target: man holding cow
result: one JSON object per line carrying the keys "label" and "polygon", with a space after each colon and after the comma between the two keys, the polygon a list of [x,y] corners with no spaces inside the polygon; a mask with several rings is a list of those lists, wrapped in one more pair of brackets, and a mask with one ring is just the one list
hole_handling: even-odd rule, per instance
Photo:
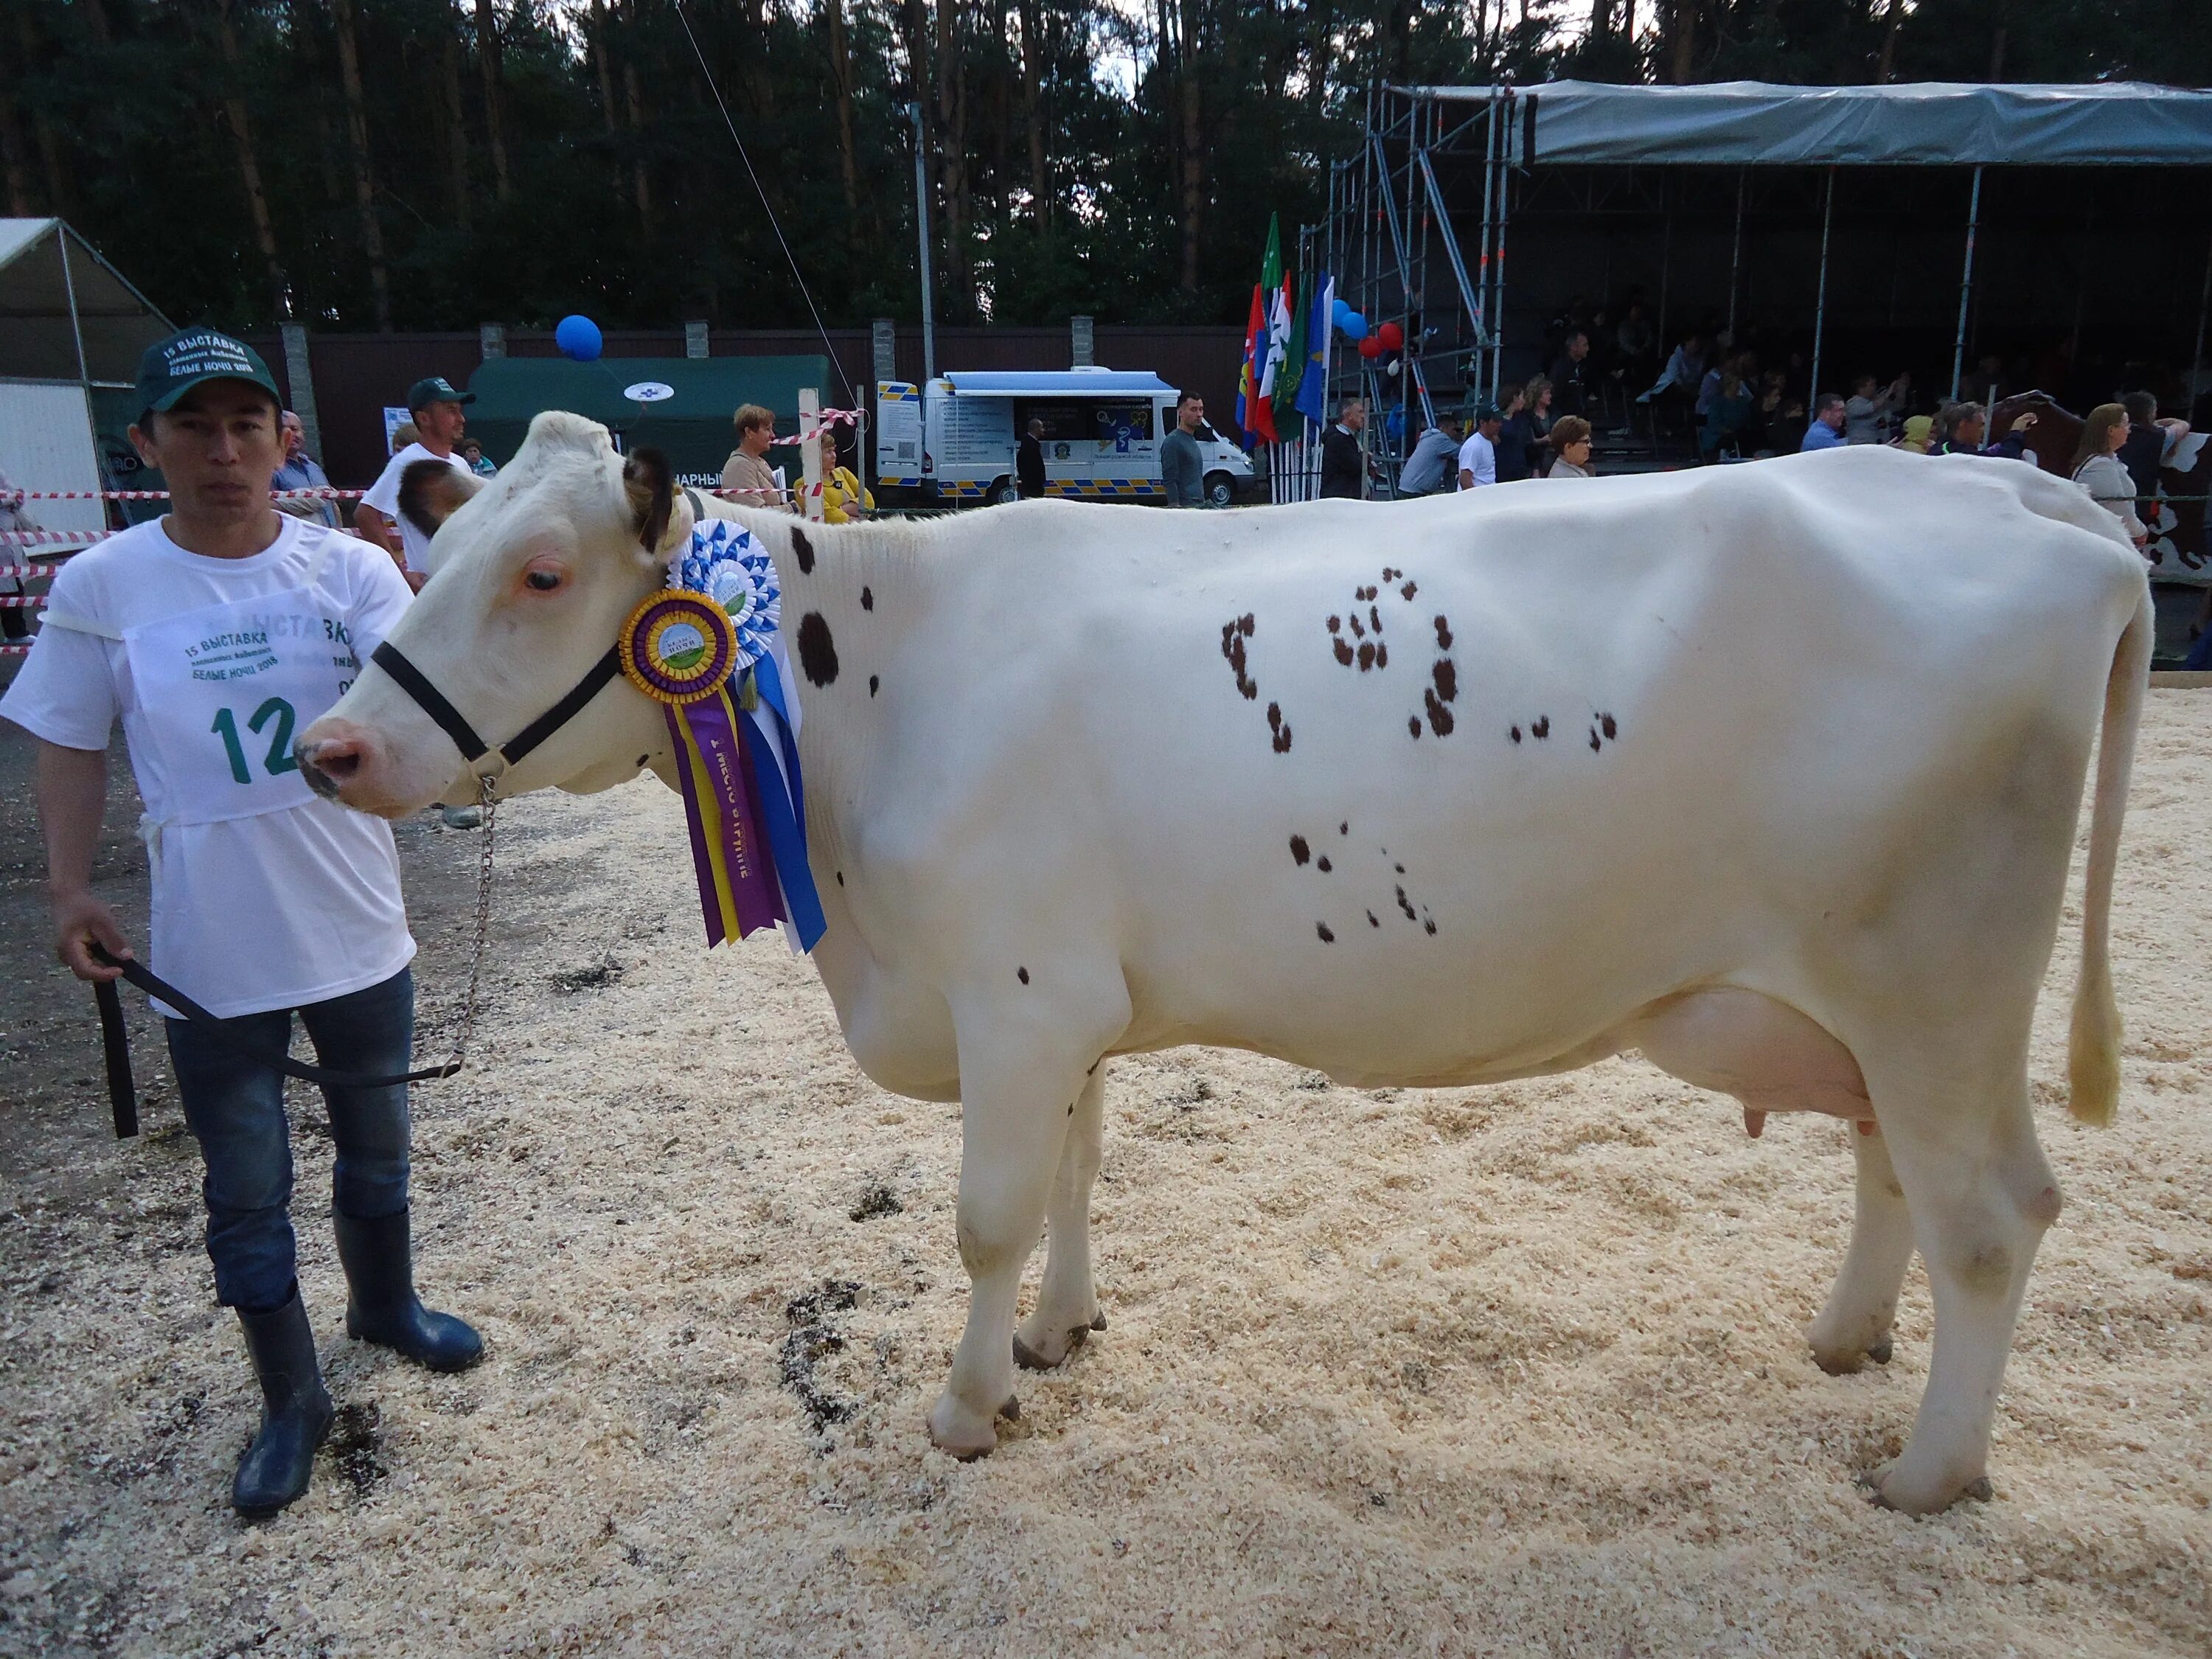
{"label": "man holding cow", "polygon": [[[236,1310],[264,1395],[264,1419],[234,1475],[233,1504],[249,1517],[271,1514],[301,1496],[334,1415],[298,1283],[289,1205],[294,1177],[281,1074],[258,1055],[282,1056],[297,1011],[324,1066],[368,1083],[407,1070],[413,1026],[413,953],[390,827],[313,795],[290,753],[292,738],[334,704],[411,599],[396,562],[368,543],[272,508],[270,483],[284,456],[279,398],[264,362],[235,338],[199,329],[160,341],[141,360],[132,444],[168,481],[172,508],[76,557],[54,580],[44,626],[0,713],[38,738],[38,791],[58,957],[81,980],[112,981],[132,950],[113,911],[93,894],[92,871],[106,805],[106,746],[119,717],[147,813],[154,971],[215,1017],[165,1021],[179,1098],[205,1163],[206,1239],[220,1303]],[[339,1256],[348,1281],[347,1333],[441,1371],[473,1364],[483,1345],[466,1323],[423,1309],[411,1284],[406,1087],[325,1085],[335,1154],[333,1199]]]}

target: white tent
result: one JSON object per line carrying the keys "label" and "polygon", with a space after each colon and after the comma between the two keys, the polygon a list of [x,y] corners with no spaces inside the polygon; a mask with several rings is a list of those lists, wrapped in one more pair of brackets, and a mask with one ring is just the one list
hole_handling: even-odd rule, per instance
{"label": "white tent", "polygon": [[[104,466],[94,401],[99,393],[133,385],[139,357],[146,347],[173,331],[171,322],[76,233],[58,218],[0,218],[0,470],[21,489],[92,490],[114,486]],[[47,530],[99,530],[106,522],[99,501],[29,503],[29,513]],[[127,452],[113,457],[118,465],[129,465]]]}

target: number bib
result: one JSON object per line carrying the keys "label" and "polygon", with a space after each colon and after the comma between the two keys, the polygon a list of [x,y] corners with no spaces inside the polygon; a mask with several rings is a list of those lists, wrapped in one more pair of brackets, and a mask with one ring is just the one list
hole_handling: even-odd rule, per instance
{"label": "number bib", "polygon": [[358,664],[346,626],[328,615],[325,600],[305,587],[210,607],[130,629],[123,635],[151,756],[133,756],[150,818],[161,824],[203,823],[251,817],[305,805],[314,799],[290,753],[296,733],[331,708],[357,674]]}

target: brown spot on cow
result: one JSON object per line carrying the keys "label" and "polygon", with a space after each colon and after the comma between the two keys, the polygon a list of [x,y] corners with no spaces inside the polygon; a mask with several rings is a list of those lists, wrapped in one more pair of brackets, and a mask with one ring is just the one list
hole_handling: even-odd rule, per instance
{"label": "brown spot on cow", "polygon": [[1371,909],[1365,913],[1371,927],[1379,928],[1380,925],[1379,919]]}
{"label": "brown spot on cow", "polygon": [[1333,614],[1327,618],[1327,629],[1333,634],[1340,632],[1341,628],[1341,617]]}
{"label": "brown spot on cow", "polygon": [[1440,738],[1451,732],[1455,723],[1455,718],[1448,706],[1439,700],[1434,688],[1425,689],[1424,698],[1431,730]]}
{"label": "brown spot on cow", "polygon": [[1247,638],[1252,637],[1255,631],[1255,618],[1252,613],[1246,613],[1238,619],[1237,627],[1240,633]]}
{"label": "brown spot on cow", "polygon": [[1303,866],[1308,863],[1310,854],[1310,846],[1302,835],[1293,834],[1289,840],[1290,851],[1297,866]]}
{"label": "brown spot on cow", "polygon": [[1617,724],[1613,716],[1609,713],[1601,713],[1600,716],[1600,727],[1603,736],[1607,740],[1613,740],[1617,735]]}
{"label": "brown spot on cow", "polygon": [[842,871],[838,871],[835,872],[836,882],[842,889],[845,884]]}
{"label": "brown spot on cow", "polygon": [[1378,641],[1376,647],[1376,667],[1379,670],[1387,667],[1388,655],[1387,645]]}
{"label": "brown spot on cow", "polygon": [[1318,939],[1324,943],[1334,942],[1335,935],[1325,922],[1316,922],[1316,929]]}
{"label": "brown spot on cow", "polygon": [[1340,836],[1348,836],[1348,820],[1340,822]]}
{"label": "brown spot on cow", "polygon": [[1596,727],[1591,726],[1589,734],[1589,744],[1594,752],[1601,750],[1603,745]]}
{"label": "brown spot on cow", "polygon": [[1379,635],[1382,631],[1382,625],[1380,620],[1378,606],[1370,605],[1370,625],[1373,631]]}
{"label": "brown spot on cow", "polygon": [[1401,912],[1409,921],[1417,920],[1417,913],[1410,902],[1402,886],[1398,886],[1395,890],[1396,902]]}
{"label": "brown spot on cow", "polygon": [[1417,741],[1421,732],[1421,723],[1418,715],[1408,717],[1409,735]]}
{"label": "brown spot on cow", "polygon": [[642,769],[647,765],[650,759],[649,754],[641,754],[637,758],[635,764],[638,768]]}
{"label": "brown spot on cow", "polygon": [[816,561],[814,550],[809,540],[802,531],[795,527],[791,530],[792,540],[799,570],[802,574],[811,574]]}
{"label": "brown spot on cow", "polygon": [[1237,689],[1245,700],[1256,700],[1258,687],[1247,672],[1248,660],[1245,641],[1251,630],[1249,625],[1253,619],[1249,616],[1222,625],[1222,653],[1232,667]]}
{"label": "brown spot on cow", "polygon": [[1267,711],[1269,725],[1273,734],[1273,749],[1278,754],[1287,753],[1292,745],[1291,728],[1283,719],[1279,704],[1271,702]]}
{"label": "brown spot on cow", "polygon": [[1437,931],[1437,924],[1432,918],[1424,919],[1423,926],[1425,933],[1432,936],[1436,934]]}
{"label": "brown spot on cow", "polygon": [[1456,690],[1456,676],[1455,663],[1449,657],[1437,659],[1432,668],[1432,678],[1437,694],[1445,702],[1455,702]]}
{"label": "brown spot on cow", "polygon": [[861,595],[860,601],[864,610],[872,611],[874,605],[872,587],[864,586]]}
{"label": "brown spot on cow", "polygon": [[1018,977],[1021,984],[1027,986],[1030,981],[1030,975],[1025,966],[1019,966],[1018,969]]}
{"label": "brown spot on cow", "polygon": [[1350,617],[1349,623],[1355,638],[1364,638],[1366,631],[1357,615]]}
{"label": "brown spot on cow", "polygon": [[1433,618],[1437,646],[1440,650],[1448,650],[1452,647],[1453,637],[1446,616],[1439,615]]}
{"label": "brown spot on cow", "polygon": [[1409,602],[1414,599],[1418,591],[1417,583],[1407,580],[1400,589],[1402,599]]}
{"label": "brown spot on cow", "polygon": [[1333,867],[1330,860],[1325,854],[1316,860],[1316,866],[1318,872],[1325,873],[1329,872]]}
{"label": "brown spot on cow", "polygon": [[1531,725],[1530,731],[1532,735],[1540,740],[1547,739],[1550,730],[1550,722],[1547,715],[1540,717]]}
{"label": "brown spot on cow", "polygon": [[819,611],[808,611],[802,618],[797,633],[801,669],[809,681],[818,688],[833,684],[839,674],[839,662],[829,624]]}
{"label": "brown spot on cow", "polygon": [[879,677],[872,674],[869,680],[869,694],[872,699],[878,693],[879,689]]}
{"label": "brown spot on cow", "polygon": [[1367,672],[1374,666],[1376,648],[1372,641],[1363,641],[1358,650],[1358,663],[1361,672]]}
{"label": "brown spot on cow", "polygon": [[1516,745],[1522,742],[1522,733],[1521,729],[1516,724],[1510,727],[1510,738]]}
{"label": "brown spot on cow", "polygon": [[1350,666],[1355,661],[1354,653],[1350,643],[1340,635],[1334,638],[1332,643],[1335,657],[1341,665]]}

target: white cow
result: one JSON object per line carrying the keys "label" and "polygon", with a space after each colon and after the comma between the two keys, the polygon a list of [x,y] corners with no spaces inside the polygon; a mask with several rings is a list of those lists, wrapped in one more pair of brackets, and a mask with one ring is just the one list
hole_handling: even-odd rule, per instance
{"label": "white cow", "polygon": [[[743,520],[774,552],[802,678],[811,854],[830,921],[816,958],[857,1061],[889,1090],[964,1104],[957,1242],[973,1284],[969,1322],[928,1430],[957,1455],[990,1451],[1020,1363],[1051,1366],[1103,1324],[1086,1239],[1108,1056],[1199,1042],[1261,1051],[1357,1085],[1468,1085],[1568,1070],[1627,1048],[1760,1115],[1805,1109],[1858,1120],[1856,1223],[1838,1279],[1808,1336],[1830,1371],[1887,1358],[1899,1285],[1916,1244],[1929,1263],[1937,1333],[1929,1383],[1905,1453],[1871,1478],[1886,1502],[1919,1513],[1983,1490],[1990,1419],[2031,1259],[2060,1201],[2034,1133],[2026,1071],[2031,1015],[2056,934],[2085,768],[2101,727],[2072,1057],[2073,1112],[2102,1122],[2114,1109],[2118,1032],[2106,951],[2109,896],[2153,625],[2143,564],[2081,491],[2022,465],[1857,449],[1557,491],[1524,485],[1389,507],[1345,502],[1211,515],[1036,501],[953,520],[827,529],[672,494],[657,457],[617,458],[599,426],[545,414],[515,461],[439,531],[432,580],[391,640],[494,743],[539,717],[605,651],[702,512]],[[311,776],[352,805],[392,817],[475,793],[454,742],[389,675],[372,667],[298,748]],[[660,711],[618,679],[498,785],[592,790],[670,763]],[[1042,1230],[1051,1249],[1036,1307],[1016,1329],[1018,1281]]]}

